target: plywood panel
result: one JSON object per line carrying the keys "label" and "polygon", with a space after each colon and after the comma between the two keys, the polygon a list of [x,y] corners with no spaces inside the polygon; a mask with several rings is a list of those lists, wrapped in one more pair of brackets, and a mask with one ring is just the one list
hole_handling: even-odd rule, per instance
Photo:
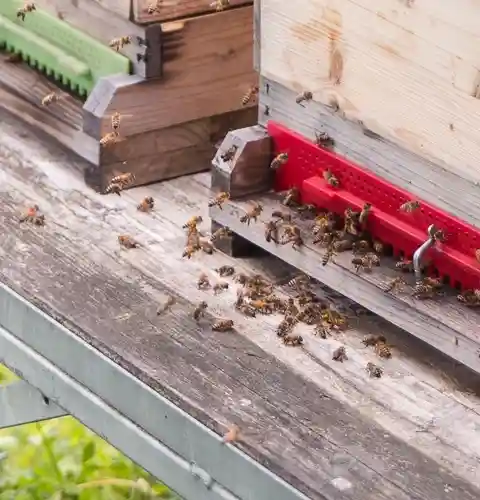
{"label": "plywood panel", "polygon": [[480,39],[475,23],[480,17],[480,2],[444,0],[441,6],[432,0],[303,0],[300,4],[275,0],[261,0],[261,73],[297,92],[308,89],[313,92],[315,101],[338,106],[347,119],[362,121],[368,129],[392,140],[427,159],[445,163],[449,170],[480,178],[480,134],[480,103],[479,99]]}

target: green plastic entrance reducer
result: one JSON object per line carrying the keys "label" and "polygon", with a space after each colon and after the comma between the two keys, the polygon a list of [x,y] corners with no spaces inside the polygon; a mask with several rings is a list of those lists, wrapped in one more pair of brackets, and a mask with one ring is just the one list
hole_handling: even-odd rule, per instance
{"label": "green plastic entrance reducer", "polygon": [[0,0],[0,47],[7,50],[21,55],[24,61],[70,88],[73,92],[83,97],[87,96],[92,90],[99,78],[115,74],[130,74],[130,63],[129,59],[83,33],[71,27],[67,23],[40,9],[27,13],[24,21],[17,17],[17,11],[24,6],[23,0]]}

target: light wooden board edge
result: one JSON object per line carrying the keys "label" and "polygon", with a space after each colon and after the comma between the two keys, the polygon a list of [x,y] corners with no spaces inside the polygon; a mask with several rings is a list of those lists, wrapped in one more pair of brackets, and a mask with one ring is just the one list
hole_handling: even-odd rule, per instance
{"label": "light wooden board edge", "polygon": [[345,157],[393,184],[405,189],[421,199],[467,222],[480,229],[480,192],[479,183],[472,179],[450,172],[443,166],[432,163],[372,133],[360,124],[345,120],[341,115],[331,108],[315,102],[310,102],[303,108],[295,103],[296,94],[277,82],[261,76],[260,81],[259,112],[259,123],[265,127],[270,119],[275,121],[310,139],[314,139],[316,131],[325,131],[336,141],[335,152]]}
{"label": "light wooden board edge", "polygon": [[253,47],[254,53],[254,67],[255,71],[260,72],[261,68],[261,13],[261,0],[254,0],[254,43]]}
{"label": "light wooden board edge", "polygon": [[323,267],[317,255],[305,248],[300,251],[293,250],[290,246],[268,244],[265,240],[263,226],[254,224],[250,226],[240,223],[234,203],[230,203],[221,210],[215,207],[211,208],[209,213],[212,220],[222,225],[227,226],[235,233],[267,251],[302,272],[309,275],[405,331],[420,339],[446,355],[470,368],[477,373],[480,373],[479,343],[465,336],[459,331],[453,329],[439,321],[438,317],[429,316],[413,307],[409,307],[392,294],[388,294],[376,286],[366,281],[362,276],[333,263]]}

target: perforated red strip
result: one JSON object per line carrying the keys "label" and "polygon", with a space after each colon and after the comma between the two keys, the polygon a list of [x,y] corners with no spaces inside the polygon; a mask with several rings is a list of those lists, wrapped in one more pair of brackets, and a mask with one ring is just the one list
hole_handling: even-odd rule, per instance
{"label": "perforated red strip", "polygon": [[[427,238],[427,229],[431,223],[445,232],[447,238],[445,242],[437,244],[426,256],[441,277],[448,278],[452,285],[464,289],[480,288],[480,264],[475,257],[475,252],[480,246],[480,230],[443,211],[421,200],[421,208],[410,214],[399,211],[400,205],[415,198],[409,193],[387,182],[346,159],[317,146],[307,139],[275,122],[269,122],[267,128],[273,141],[275,153],[287,152],[290,160],[278,170],[276,177],[275,189],[280,192],[295,186],[300,188],[303,203],[311,203],[342,215],[347,206],[359,211],[367,201],[373,205],[373,211],[369,220],[369,230],[374,238],[392,246],[396,255],[402,254],[408,258],[412,258],[414,252]],[[336,189],[329,186],[323,178],[323,172],[328,169],[340,180],[340,188]]]}

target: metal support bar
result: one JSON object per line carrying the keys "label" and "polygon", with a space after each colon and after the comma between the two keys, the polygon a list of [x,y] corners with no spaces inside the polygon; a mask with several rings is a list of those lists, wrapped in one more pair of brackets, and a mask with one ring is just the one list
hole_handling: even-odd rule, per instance
{"label": "metal support bar", "polygon": [[25,381],[16,381],[0,387],[0,429],[59,417],[67,415],[65,411]]}
{"label": "metal support bar", "polygon": [[307,497],[264,467],[233,446],[222,443],[222,438],[83,341],[77,336],[4,285],[0,285],[0,360],[79,420],[119,449],[186,499],[199,500],[270,500],[307,500]]}

